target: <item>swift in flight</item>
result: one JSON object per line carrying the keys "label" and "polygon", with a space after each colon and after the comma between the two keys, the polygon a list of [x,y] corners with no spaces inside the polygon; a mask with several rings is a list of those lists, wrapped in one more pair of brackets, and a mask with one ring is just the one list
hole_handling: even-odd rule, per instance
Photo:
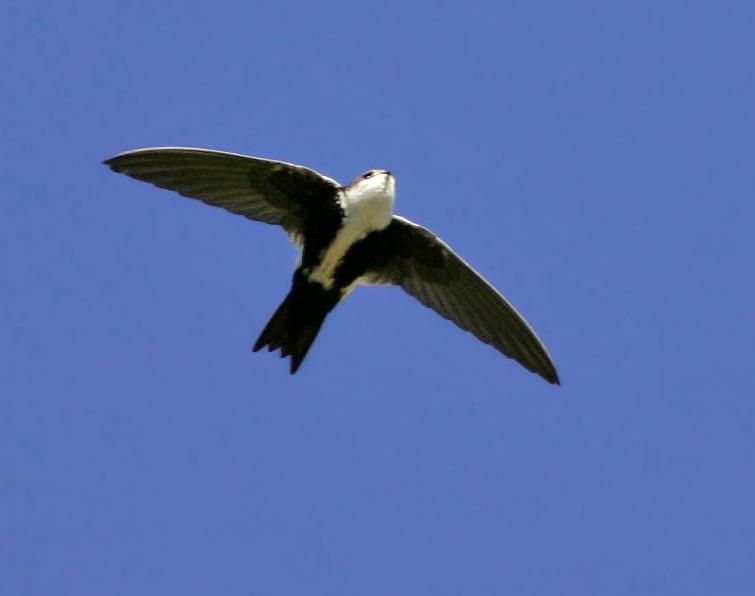
{"label": "swift in flight", "polygon": [[559,384],[558,373],[544,345],[514,307],[486,280],[431,231],[393,213],[396,188],[394,177],[386,170],[368,170],[345,187],[311,169],[299,165],[219,151],[195,148],[161,147],[127,151],[103,162],[113,170],[259,222],[281,225],[302,252],[289,293],[265,327],[252,349],[257,351],[264,347],[290,357],[290,373],[297,372],[329,312],[358,285],[386,284],[397,285],[420,302],[551,383]]}

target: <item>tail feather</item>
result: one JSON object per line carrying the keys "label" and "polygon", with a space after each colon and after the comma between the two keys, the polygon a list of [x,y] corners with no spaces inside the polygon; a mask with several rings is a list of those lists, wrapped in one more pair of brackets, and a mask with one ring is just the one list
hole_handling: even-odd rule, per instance
{"label": "tail feather", "polygon": [[319,283],[309,282],[297,272],[291,291],[275,312],[263,330],[253,347],[253,351],[256,352],[266,346],[270,352],[280,349],[282,357],[290,357],[290,371],[293,375],[298,369],[312,345],[327,315],[338,302],[338,293],[326,290]]}

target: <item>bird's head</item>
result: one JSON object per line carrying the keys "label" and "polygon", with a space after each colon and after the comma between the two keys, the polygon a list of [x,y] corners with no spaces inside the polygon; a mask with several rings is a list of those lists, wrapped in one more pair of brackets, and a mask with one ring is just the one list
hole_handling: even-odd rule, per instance
{"label": "bird's head", "polygon": [[347,216],[359,214],[358,218],[370,222],[372,227],[379,229],[390,223],[394,206],[396,189],[395,180],[388,170],[369,170],[355,179],[351,184],[344,188],[344,207]]}
{"label": "bird's head", "polygon": [[347,188],[356,194],[385,195],[392,197],[395,195],[395,179],[388,170],[373,169],[362,174],[352,181]]}

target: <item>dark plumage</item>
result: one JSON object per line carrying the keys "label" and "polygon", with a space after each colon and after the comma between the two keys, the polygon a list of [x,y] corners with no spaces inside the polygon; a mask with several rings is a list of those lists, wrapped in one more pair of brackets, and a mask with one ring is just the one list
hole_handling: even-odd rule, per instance
{"label": "dark plumage", "polygon": [[384,170],[370,170],[345,187],[310,169],[292,164],[236,154],[200,149],[167,147],[136,150],[118,155],[104,162],[114,170],[257,221],[282,226],[303,252],[293,277],[291,291],[269,321],[254,346],[254,352],[266,346],[291,358],[291,373],[296,372],[330,311],[358,284],[396,284],[420,302],[551,383],[560,383],[555,366],[535,333],[507,300],[432,232],[404,218],[392,215],[395,186],[392,175]]}

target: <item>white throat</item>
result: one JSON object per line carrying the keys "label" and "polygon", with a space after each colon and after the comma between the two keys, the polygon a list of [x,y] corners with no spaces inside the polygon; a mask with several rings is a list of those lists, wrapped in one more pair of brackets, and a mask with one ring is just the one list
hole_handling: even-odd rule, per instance
{"label": "white throat", "polygon": [[389,224],[392,217],[395,195],[395,181],[391,175],[381,173],[352,185],[344,190],[342,205],[344,209],[346,220],[354,220],[353,223],[369,229],[369,231],[382,229]]}

